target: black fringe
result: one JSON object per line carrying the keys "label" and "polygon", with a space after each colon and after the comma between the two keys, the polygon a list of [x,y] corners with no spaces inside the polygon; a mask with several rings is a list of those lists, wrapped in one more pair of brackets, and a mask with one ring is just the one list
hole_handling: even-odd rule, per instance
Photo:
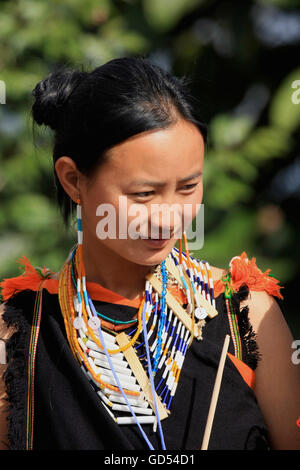
{"label": "black fringe", "polygon": [[27,363],[29,342],[31,329],[24,312],[24,304],[27,303],[24,295],[25,291],[12,297],[6,301],[3,319],[9,327],[13,326],[17,330],[6,343],[7,367],[3,376],[7,392],[8,409],[9,413],[8,418],[8,430],[9,450],[24,450],[26,447],[26,424],[27,394],[27,386],[28,380],[27,373],[28,361]]}
{"label": "black fringe", "polygon": [[243,307],[240,311],[240,302],[247,299],[249,295],[249,289],[246,284],[242,284],[239,289],[237,293],[232,295],[232,304],[237,316],[239,329],[241,338],[242,339],[243,355],[242,359],[251,369],[255,370],[260,359],[260,355],[256,339],[256,334],[254,331],[249,319],[249,307],[247,306]]}

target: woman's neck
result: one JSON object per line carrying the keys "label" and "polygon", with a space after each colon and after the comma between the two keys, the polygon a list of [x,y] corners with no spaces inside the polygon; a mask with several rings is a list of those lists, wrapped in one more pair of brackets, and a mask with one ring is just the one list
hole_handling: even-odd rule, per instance
{"label": "woman's neck", "polygon": [[151,266],[138,265],[123,258],[113,251],[102,245],[98,246],[96,251],[89,243],[83,244],[83,256],[87,282],[94,282],[99,284],[103,287],[112,291],[128,299],[133,300],[143,295],[145,288],[145,280],[146,274],[150,272],[152,268]]}

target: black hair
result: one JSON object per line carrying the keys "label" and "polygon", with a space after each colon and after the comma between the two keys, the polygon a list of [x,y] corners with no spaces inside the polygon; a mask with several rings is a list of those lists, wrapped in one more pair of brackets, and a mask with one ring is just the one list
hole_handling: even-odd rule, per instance
{"label": "black hair", "polygon": [[[79,171],[88,176],[92,174],[97,165],[105,161],[106,153],[110,148],[133,136],[145,131],[170,127],[181,117],[195,124],[200,131],[205,143],[207,139],[207,125],[200,119],[197,101],[188,88],[192,77],[175,77],[159,66],[152,63],[150,59],[136,56],[113,59],[89,72],[83,68],[68,68],[64,66],[55,70],[37,84],[32,92],[34,99],[31,111],[34,124],[49,126],[54,131],[53,164],[62,156],[69,156],[76,164]],[[68,226],[75,204],[65,192],[54,169],[54,174],[58,203],[65,225]]]}

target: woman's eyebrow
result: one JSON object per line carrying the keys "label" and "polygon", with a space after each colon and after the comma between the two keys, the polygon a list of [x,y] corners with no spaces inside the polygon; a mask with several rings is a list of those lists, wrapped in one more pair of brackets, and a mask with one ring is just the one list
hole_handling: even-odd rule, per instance
{"label": "woman's eyebrow", "polygon": [[[166,185],[166,182],[161,182],[142,180],[134,180],[129,183],[130,187],[131,185],[136,186],[145,186],[147,185],[157,187]],[[183,183],[190,180],[202,175],[202,173],[200,170],[199,172],[193,173],[193,174],[178,181],[179,183]]]}

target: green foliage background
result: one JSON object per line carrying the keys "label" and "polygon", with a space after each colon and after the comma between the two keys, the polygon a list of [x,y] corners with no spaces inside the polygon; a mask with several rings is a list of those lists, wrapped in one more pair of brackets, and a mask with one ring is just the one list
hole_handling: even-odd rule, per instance
{"label": "green foliage background", "polygon": [[299,48],[299,14],[296,0],[217,1],[209,0],[51,0],[13,0],[0,3],[0,79],[6,84],[6,103],[0,105],[0,279],[18,275],[17,259],[25,254],[34,266],[47,266],[57,272],[76,238],[72,227],[66,232],[56,205],[51,155],[51,133],[42,129],[34,137],[30,118],[31,92],[37,83],[58,65],[83,66],[91,69],[117,57],[132,55],[144,55],[178,76],[188,75],[193,78],[193,91],[210,129],[204,171],[205,238],[203,249],[195,254],[217,267],[226,267],[232,257],[246,251],[249,258],[256,257],[258,266],[264,271],[271,267],[271,273],[284,287],[286,317],[295,337],[300,337],[299,303],[299,207],[300,189],[299,138],[300,106],[291,101],[293,80],[300,80]]}

